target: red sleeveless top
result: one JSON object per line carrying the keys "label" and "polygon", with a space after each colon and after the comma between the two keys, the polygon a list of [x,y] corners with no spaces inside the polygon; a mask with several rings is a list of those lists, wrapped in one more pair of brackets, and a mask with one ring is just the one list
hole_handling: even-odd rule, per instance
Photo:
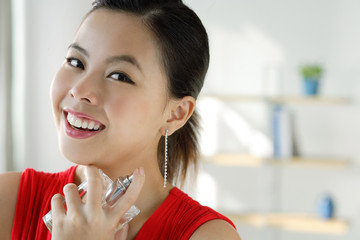
{"label": "red sleeveless top", "polygon": [[[76,165],[65,171],[57,173],[49,173],[39,172],[32,169],[26,169],[22,174],[20,182],[11,239],[15,240],[32,240],[36,239],[43,240],[51,240],[51,235],[43,222],[42,218],[51,208],[50,204],[52,196],[57,193],[63,194],[62,190],[64,185],[74,182],[74,176]],[[149,219],[144,224],[137,235],[136,240],[149,240],[154,239],[158,240],[173,239],[188,239],[198,227],[209,220],[218,219],[222,219],[228,222],[235,228],[234,224],[226,217],[207,207],[201,205],[192,199],[178,188],[174,187],[170,192],[168,197],[165,200]]]}

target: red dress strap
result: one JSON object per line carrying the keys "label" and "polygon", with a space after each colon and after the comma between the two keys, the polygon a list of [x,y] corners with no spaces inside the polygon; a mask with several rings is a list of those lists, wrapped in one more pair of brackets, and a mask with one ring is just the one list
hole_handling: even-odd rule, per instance
{"label": "red dress strap", "polygon": [[174,187],[170,192],[168,197],[145,223],[137,235],[136,240],[155,239],[159,240],[174,239],[185,240],[189,239],[196,229],[208,221],[216,219],[221,219],[228,222],[236,229],[235,225],[228,218],[208,207],[201,205],[179,189]]}
{"label": "red dress strap", "polygon": [[39,239],[44,240],[51,239],[51,235],[43,222],[42,218],[51,208],[50,204],[52,196],[57,193],[63,194],[63,186],[74,181],[74,177],[76,166],[73,166],[65,171],[57,173],[47,173],[36,171],[33,169],[27,169],[22,173],[20,181],[15,213],[12,231],[12,235],[11,239],[16,240],[30,240]]}

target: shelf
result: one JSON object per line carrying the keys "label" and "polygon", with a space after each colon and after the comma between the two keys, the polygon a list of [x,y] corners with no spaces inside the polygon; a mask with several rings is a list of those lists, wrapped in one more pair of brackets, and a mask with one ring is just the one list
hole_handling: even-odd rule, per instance
{"label": "shelf", "polygon": [[295,157],[287,159],[265,158],[260,158],[249,155],[243,154],[217,154],[210,157],[203,157],[204,161],[210,163],[219,165],[230,166],[254,167],[258,167],[267,165],[274,166],[294,167],[311,168],[327,168],[340,169],[348,167],[350,165],[350,161],[346,159],[317,158],[313,158]]}
{"label": "shelf", "polygon": [[264,165],[264,160],[250,155],[242,154],[217,154],[210,157],[202,157],[202,158],[205,162],[214,164],[218,165],[229,166],[235,166],[254,167],[258,167],[262,165]]}
{"label": "shelf", "polygon": [[260,228],[265,227],[269,227],[278,228],[287,231],[321,234],[334,235],[345,235],[349,229],[349,225],[346,221],[338,219],[328,219],[330,220],[321,219],[313,215],[308,214],[296,213],[271,213],[269,214],[255,214],[233,215],[226,215],[236,224],[244,224],[249,225]]}
{"label": "shelf", "polygon": [[234,95],[226,94],[204,94],[200,96],[203,98],[207,97],[214,98],[220,100],[229,102],[233,101],[240,102],[248,102],[257,101],[268,102],[276,104],[346,104],[350,103],[350,99],[344,97],[330,96],[273,96],[251,95],[238,95],[232,94]]}

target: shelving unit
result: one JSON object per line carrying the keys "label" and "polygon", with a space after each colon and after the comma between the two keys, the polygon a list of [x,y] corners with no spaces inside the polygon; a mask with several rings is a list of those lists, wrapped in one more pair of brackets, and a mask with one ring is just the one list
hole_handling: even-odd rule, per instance
{"label": "shelving unit", "polygon": [[205,98],[206,97],[218,99],[218,100],[228,102],[251,102],[258,101],[267,102],[275,104],[330,104],[334,105],[343,104],[348,104],[352,101],[348,98],[333,96],[324,97],[322,96],[316,96],[312,97],[304,96],[271,96],[249,95],[234,95],[212,94],[203,94],[201,97]]}
{"label": "shelving unit", "polygon": [[[350,224],[346,221],[342,219],[335,219],[323,220],[314,215],[303,213],[280,213],[269,209],[268,211],[235,215],[231,214],[227,215],[236,224],[243,224],[258,228],[273,228],[285,231],[297,232],[313,234],[332,235],[340,236],[345,235],[349,232]],[[273,176],[276,176],[281,168],[286,168],[325,169],[333,171],[344,170],[350,167],[352,163],[350,159],[346,158],[318,157],[312,157],[296,156],[288,158],[258,157],[247,154],[238,153],[217,153],[211,156],[202,156],[203,163],[224,166],[232,167],[269,169],[274,172]],[[233,95],[211,94],[203,94],[200,98],[209,98],[217,100],[224,103],[238,104],[253,102],[258,102],[273,105],[309,105],[320,106],[324,105],[329,106],[336,105],[334,106],[348,105],[352,101],[348,98],[333,96],[326,97],[322,96],[311,97],[305,96],[272,96],[250,95]],[[276,186],[279,178],[275,177],[270,185],[268,181],[265,185],[270,187],[269,191],[273,193],[280,191]]]}
{"label": "shelving unit", "polygon": [[210,157],[203,157],[202,159],[207,163],[226,166],[254,167],[259,167],[267,165],[278,166],[291,167],[314,168],[344,169],[351,165],[351,161],[347,159],[325,158],[314,158],[294,157],[286,159],[268,158],[263,158],[255,157],[250,155],[242,154],[217,154]]}
{"label": "shelving unit", "polygon": [[313,215],[300,213],[273,213],[265,214],[253,213],[248,214],[238,215],[227,215],[231,220],[237,224],[243,224],[250,225],[257,228],[270,227],[279,229],[287,231],[297,232],[318,234],[333,235],[344,235],[348,233],[349,229],[349,225],[346,221],[339,219],[328,219],[330,220],[321,219]]}

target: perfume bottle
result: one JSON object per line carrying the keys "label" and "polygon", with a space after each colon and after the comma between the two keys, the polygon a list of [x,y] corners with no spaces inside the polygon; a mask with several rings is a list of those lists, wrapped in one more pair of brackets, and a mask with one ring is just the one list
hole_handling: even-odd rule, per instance
{"label": "perfume bottle", "polygon": [[[128,187],[132,181],[133,176],[120,177],[113,181],[105,174],[100,170],[99,170],[103,180],[103,188],[102,205],[103,207],[108,206],[112,206],[125,192]],[[132,220],[132,219],[141,212],[134,204],[131,207],[124,215],[121,219],[119,224],[115,231],[115,232],[119,231],[122,227]],[[43,220],[49,231],[52,232],[52,214],[51,209],[47,214],[43,216]],[[83,181],[78,187],[78,191],[82,199],[87,191],[87,181]]]}

